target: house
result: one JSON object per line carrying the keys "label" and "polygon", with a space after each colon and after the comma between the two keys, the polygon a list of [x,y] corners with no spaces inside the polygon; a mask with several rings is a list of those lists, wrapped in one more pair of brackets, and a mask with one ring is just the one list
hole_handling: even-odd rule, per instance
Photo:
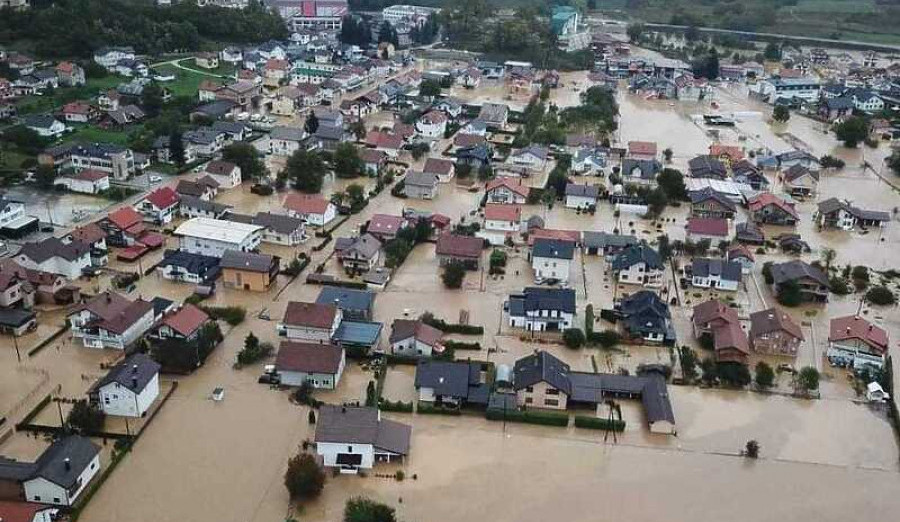
{"label": "house", "polygon": [[773,292],[777,293],[784,284],[792,283],[798,286],[803,301],[812,302],[824,302],[828,301],[829,287],[828,277],[819,269],[799,260],[793,260],[788,262],[771,264],[770,268]]}
{"label": "house", "polygon": [[710,299],[693,307],[691,320],[693,329],[694,336],[699,338],[704,335],[713,335],[717,329],[730,323],[740,324],[740,320],[736,309],[717,299]]}
{"label": "house", "polygon": [[692,263],[691,270],[691,282],[694,287],[715,289],[727,291],[737,291],[740,285],[742,278],[742,267],[740,263],[721,259],[695,258]]}
{"label": "house", "polygon": [[575,296],[575,291],[571,289],[532,287],[526,287],[521,294],[511,294],[504,306],[509,316],[509,327],[523,328],[527,331],[543,331],[560,332],[573,326],[576,313]]}
{"label": "house", "polygon": [[486,202],[492,204],[509,204],[522,205],[527,203],[528,198],[530,191],[530,187],[521,184],[521,180],[502,176],[489,181],[486,186]]}
{"label": "house", "polygon": [[416,129],[419,135],[426,139],[438,139],[443,138],[447,128],[448,118],[446,114],[437,110],[431,110],[419,118],[416,122]]}
{"label": "house", "polygon": [[749,334],[751,346],[755,352],[760,354],[795,357],[800,344],[805,339],[800,327],[787,313],[777,307],[755,312],[750,314],[750,321],[751,325]]}
{"label": "house", "polygon": [[854,100],[849,96],[841,96],[834,98],[826,98],[820,101],[817,112],[818,116],[829,122],[835,122],[851,115],[855,107]]}
{"label": "house", "polygon": [[33,462],[23,462],[2,458],[0,462],[7,468],[2,474],[12,477],[21,487],[21,492],[16,496],[24,496],[25,501],[58,506],[72,506],[85,490],[93,478],[100,470],[100,447],[96,445],[88,438],[80,435],[68,435],[55,441]]}
{"label": "house", "polygon": [[149,411],[159,394],[159,373],[161,366],[143,353],[136,353],[126,358],[115,366],[102,378],[94,384],[88,392],[92,402],[96,404],[106,415],[128,417],[143,417]]}
{"label": "house", "polygon": [[818,171],[812,171],[807,168],[797,164],[782,172],[784,191],[794,197],[804,198],[814,196],[817,192],[817,188],[819,181],[819,175]]}
{"label": "house", "polygon": [[731,199],[709,187],[696,191],[691,191],[689,194],[691,205],[691,215],[697,217],[704,218],[733,219],[736,212],[736,205]]}
{"label": "house", "polygon": [[509,108],[506,104],[484,103],[479,111],[478,120],[484,122],[487,127],[502,130],[506,127],[509,115]]}
{"label": "house", "polygon": [[369,321],[373,318],[375,295],[373,292],[366,290],[361,290],[329,286],[323,286],[316,301],[317,304],[337,306],[342,312],[343,318],[358,321]]}
{"label": "house", "polygon": [[306,384],[315,389],[336,389],[344,369],[345,363],[345,352],[342,348],[329,344],[310,343],[289,341],[282,341],[278,351],[274,365],[279,384],[285,386],[301,386]]}
{"label": "house", "polygon": [[599,187],[596,185],[581,185],[572,183],[568,183],[565,188],[566,208],[579,209],[588,209],[596,207],[599,196]]}
{"label": "house", "polygon": [[672,344],[675,340],[675,332],[668,305],[653,291],[641,290],[622,299],[616,306],[618,312],[622,319],[624,331],[627,337],[649,343]]}
{"label": "house", "polygon": [[161,187],[146,195],[146,196],[135,204],[135,208],[144,215],[144,220],[153,223],[160,225],[164,225],[169,223],[174,219],[179,207],[179,197],[177,192],[169,187]]}
{"label": "house", "polygon": [[81,339],[84,346],[91,348],[111,348],[124,350],[135,342],[153,326],[154,318],[154,309],[150,302],[139,299],[131,301],[117,293],[106,291],[78,306],[67,317],[74,339]]}
{"label": "house", "polygon": [[374,467],[375,462],[388,462],[399,460],[408,455],[412,430],[410,426],[382,418],[378,408],[324,405],[319,410],[314,439],[317,453],[326,467],[339,468],[342,473],[357,473],[359,469],[370,469]]}
{"label": "house", "polygon": [[765,244],[765,235],[754,222],[744,222],[742,223],[738,223],[735,228],[735,237],[736,241],[743,244],[760,245]]}
{"label": "house", "polygon": [[215,160],[208,163],[204,170],[205,174],[210,177],[218,183],[221,189],[230,189],[241,185],[242,179],[242,173],[240,167],[233,163],[221,160]]}
{"label": "house", "polygon": [[373,235],[367,233],[357,238],[340,238],[335,241],[335,253],[338,259],[347,272],[353,272],[364,273],[372,269],[377,265],[380,255],[380,251],[382,243]]}
{"label": "house", "polygon": [[182,250],[193,253],[223,258],[225,251],[232,250],[242,252],[249,252],[257,249],[262,239],[263,227],[256,225],[198,217],[187,220],[176,229],[174,234],[180,238],[180,245]]}
{"label": "house", "polygon": [[57,138],[67,131],[67,126],[50,115],[28,115],[23,120],[23,125],[29,129],[37,133],[39,136],[47,138]]}
{"label": "house", "polygon": [[272,129],[266,142],[268,146],[266,152],[269,154],[280,156],[290,156],[302,148],[307,135],[306,131],[302,128],[296,127],[275,126]]}
{"label": "house", "polygon": [[404,217],[385,214],[374,214],[371,218],[366,228],[366,232],[370,234],[380,241],[385,242],[396,237],[397,233],[408,226],[409,222]]}
{"label": "house", "polygon": [[513,151],[509,158],[514,165],[519,165],[539,170],[544,168],[548,160],[549,154],[549,149],[539,145],[533,144],[523,148]]}
{"label": "house", "polygon": [[232,206],[201,199],[197,197],[185,195],[180,195],[179,215],[190,218],[200,217],[214,219],[223,219],[231,210]]}
{"label": "house", "polygon": [[335,205],[320,196],[291,193],[284,199],[283,206],[289,215],[298,218],[304,219],[308,225],[323,227],[332,221],[336,216],[337,210]]}
{"label": "house", "polygon": [[835,228],[843,230],[853,230],[857,225],[862,228],[875,227],[884,227],[891,219],[891,214],[887,212],[866,210],[851,205],[849,201],[842,201],[836,198],[830,198],[818,203],[818,211],[815,216],[816,222],[821,228]]}
{"label": "house", "polygon": [[366,173],[371,176],[375,176],[385,167],[388,156],[384,151],[374,149],[364,148],[359,151],[359,156],[365,166]]}
{"label": "house", "polygon": [[570,241],[540,238],[535,240],[530,252],[531,264],[535,274],[535,280],[539,281],[555,279],[567,284],[570,276],[570,268],[574,258],[575,243]]}
{"label": "house", "polygon": [[605,174],[605,169],[607,165],[607,153],[602,149],[589,147],[579,148],[575,153],[572,159],[571,167],[574,172],[584,175],[597,175],[601,176]]}
{"label": "house", "polygon": [[205,69],[217,69],[219,66],[219,58],[218,54],[210,52],[202,52],[196,55],[194,59],[196,66]]}
{"label": "house", "polygon": [[276,256],[236,250],[225,250],[221,256],[220,266],[223,284],[227,287],[259,292],[266,291],[275,280],[280,268],[280,259]]}
{"label": "house", "polygon": [[690,240],[696,242],[704,240],[708,240],[713,244],[717,244],[721,241],[725,241],[730,238],[729,225],[728,220],[721,218],[711,218],[691,217],[687,219],[686,232],[686,237]]}
{"label": "house", "polygon": [[633,236],[591,231],[583,231],[581,243],[585,255],[595,255],[614,256],[618,254],[626,248],[632,245],[637,245],[639,242],[637,238]]}
{"label": "house", "polygon": [[179,197],[179,199],[184,196],[197,198],[207,202],[213,200],[217,194],[218,190],[218,183],[210,177],[202,177],[194,181],[182,179],[178,181],[175,190]]}
{"label": "house", "polygon": [[863,88],[855,88],[850,90],[848,94],[852,100],[854,108],[858,111],[870,114],[877,113],[883,110],[886,106],[885,100],[875,92],[869,89]]}
{"label": "house", "polygon": [[25,243],[15,257],[17,263],[27,269],[32,269],[59,275],[71,280],[77,279],[82,276],[84,271],[91,266],[91,249],[90,245],[76,241],[67,243],[58,238],[51,237],[41,241]]}
{"label": "house", "polygon": [[487,404],[491,387],[482,381],[481,375],[482,369],[480,363],[469,361],[445,361],[425,359],[417,362],[414,386],[418,392],[418,400],[431,404],[457,407],[465,403],[474,404]]}
{"label": "house", "polygon": [[657,157],[657,146],[656,142],[642,141],[629,141],[627,147],[627,153],[628,157],[639,160],[655,160]]}
{"label": "house", "polygon": [[738,244],[728,249],[726,257],[729,262],[736,262],[741,265],[742,273],[745,275],[750,273],[755,263],[755,258],[748,248],[742,244]]}
{"label": "house", "polygon": [[121,247],[127,247],[135,244],[147,231],[143,221],[143,216],[131,207],[127,206],[123,206],[117,210],[109,213],[106,219],[100,221],[99,224],[107,233],[107,240],[110,245]]}
{"label": "house", "polygon": [[93,57],[94,61],[108,70],[113,69],[120,60],[126,59],[135,60],[135,53],[133,48],[129,47],[102,47],[94,52]]}
{"label": "house", "polygon": [[73,192],[89,194],[98,194],[110,188],[109,174],[95,169],[86,169],[81,171],[64,175],[59,177],[54,181],[54,185],[60,185]]}
{"label": "house", "polygon": [[754,190],[759,191],[763,191],[767,190],[770,183],[768,179],[759,168],[752,164],[748,160],[744,159],[731,164],[732,176],[733,181],[737,183],[748,185]]}
{"label": "house", "polygon": [[714,143],[709,146],[709,155],[726,165],[727,167],[731,167],[744,159],[744,151],[741,147],[732,145],[726,145],[719,143]]}
{"label": "house", "polygon": [[157,266],[157,271],[166,279],[178,282],[185,282],[195,284],[209,284],[219,277],[219,265],[221,260],[217,257],[200,255],[178,250],[166,250],[162,261]]}
{"label": "house", "polygon": [[435,354],[443,353],[444,348],[441,342],[443,332],[419,320],[395,319],[392,325],[389,340],[391,347],[391,354],[409,357],[430,357]]}
{"label": "house", "polygon": [[632,284],[654,288],[662,287],[663,274],[665,269],[660,255],[645,242],[641,242],[624,247],[612,260],[612,269],[615,274],[619,283]]}
{"label": "house", "polygon": [[55,71],[58,79],[59,85],[69,87],[84,85],[86,81],[84,69],[78,65],[68,61],[62,61],[57,64]]}
{"label": "house", "polygon": [[59,170],[65,170],[70,168],[75,170],[90,169],[100,170],[109,174],[116,180],[124,180],[133,175],[136,169],[133,151],[124,147],[108,143],[94,143],[88,144],[70,143],[47,149],[38,155],[38,162],[43,165],[53,166]]}
{"label": "house", "polygon": [[512,233],[519,232],[521,225],[521,208],[517,205],[509,205],[489,203],[484,206],[484,229],[490,231],[497,231],[505,233]]}
{"label": "house", "polygon": [[439,179],[437,175],[424,172],[410,172],[404,178],[404,193],[407,197],[417,199],[433,199],[436,195]]}
{"label": "house", "polygon": [[884,366],[884,359],[889,347],[888,335],[886,330],[857,315],[834,318],[831,320],[827,356],[830,363],[834,365],[851,367],[855,370],[860,370],[865,368],[880,369]]}
{"label": "house", "polygon": [[99,115],[99,111],[87,102],[75,101],[65,104],[62,108],[59,113],[67,123],[87,123],[96,119]]}
{"label": "house", "polygon": [[423,173],[437,176],[438,182],[443,183],[447,183],[454,178],[455,170],[455,166],[453,161],[436,158],[427,158],[422,170]]}
{"label": "house", "polygon": [[42,504],[19,501],[8,501],[0,500],[0,520],[7,522],[52,522],[58,518],[58,509],[48,505]]}
{"label": "house", "polygon": [[308,238],[305,233],[305,224],[304,220],[285,215],[275,214],[268,212],[258,212],[252,221],[252,224],[263,227],[262,242],[290,246],[297,246]]}
{"label": "house", "polygon": [[457,76],[456,81],[466,89],[474,89],[479,86],[482,78],[482,74],[480,70],[474,67],[468,67],[461,75]]}
{"label": "house", "polygon": [[754,222],[760,224],[766,224],[784,226],[795,226],[799,220],[799,216],[793,204],[788,202],[781,198],[769,193],[762,193],[748,200],[748,209]]}
{"label": "house", "polygon": [[493,158],[493,152],[490,146],[485,141],[474,145],[462,147],[458,148],[455,152],[458,164],[467,165],[474,169],[480,169],[485,168],[490,165]]}
{"label": "house", "polygon": [[622,160],[621,169],[621,175],[622,183],[626,184],[630,183],[643,185],[654,184],[656,177],[662,169],[662,165],[658,160],[652,159],[644,159],[626,158]]}
{"label": "house", "polygon": [[282,321],[278,326],[279,333],[291,339],[321,343],[329,343],[341,322],[343,315],[342,310],[333,304],[322,304],[290,301],[287,307]]}
{"label": "house", "polygon": [[464,265],[467,269],[474,270],[478,269],[484,245],[484,240],[478,237],[466,236],[449,233],[445,233],[438,236],[435,252],[438,257],[440,266],[445,266],[452,263],[458,263]]}
{"label": "house", "polygon": [[90,249],[91,265],[95,267],[104,266],[108,263],[108,251],[106,239],[106,233],[97,223],[89,223],[89,224],[73,229],[69,234],[63,237],[63,242],[69,244],[76,242],[88,245]]}
{"label": "house", "polygon": [[702,178],[723,180],[727,178],[728,173],[725,164],[718,159],[710,155],[702,155],[691,159],[688,163],[690,176],[694,178]]}

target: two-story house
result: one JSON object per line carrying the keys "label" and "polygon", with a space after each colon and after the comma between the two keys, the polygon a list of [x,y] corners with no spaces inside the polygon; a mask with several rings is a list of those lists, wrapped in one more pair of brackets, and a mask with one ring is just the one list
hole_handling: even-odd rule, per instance
{"label": "two-story house", "polygon": [[645,242],[630,245],[621,250],[612,260],[612,269],[620,283],[633,284],[653,288],[661,287],[665,268],[659,254]]}
{"label": "two-story house", "polygon": [[521,294],[511,294],[505,306],[508,315],[510,327],[522,328],[528,331],[560,331],[573,327],[576,313],[575,294],[573,289],[526,287]]}
{"label": "two-story house", "polygon": [[287,307],[282,321],[278,326],[279,332],[290,339],[310,342],[329,343],[340,325],[342,318],[342,310],[333,304],[322,304],[290,301]]}
{"label": "two-story house", "polygon": [[139,299],[131,301],[117,293],[107,291],[78,306],[67,317],[74,339],[81,339],[84,346],[94,348],[111,348],[124,350],[150,329],[154,321],[154,311],[152,303]]}

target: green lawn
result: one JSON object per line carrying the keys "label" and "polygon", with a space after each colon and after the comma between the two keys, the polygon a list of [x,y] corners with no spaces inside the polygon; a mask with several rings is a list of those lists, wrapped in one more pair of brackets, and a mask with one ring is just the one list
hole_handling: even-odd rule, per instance
{"label": "green lawn", "polygon": [[[171,82],[167,82],[159,84],[171,90],[174,96],[188,96],[193,97],[197,95],[200,83],[207,79],[218,83],[225,83],[227,80],[211,75],[221,75],[225,76],[234,73],[234,68],[229,65],[222,66],[215,70],[205,71],[207,74],[185,70],[169,64],[165,64],[153,68],[160,74],[171,74],[175,76],[175,80]],[[185,67],[196,68],[192,60],[182,62]]]}
{"label": "green lawn", "polygon": [[71,125],[77,129],[62,138],[62,143],[81,142],[87,143],[100,142],[112,143],[122,145],[126,145],[130,134],[140,131],[142,127],[141,125],[132,125],[121,131],[110,129],[103,129],[99,127],[90,125]]}
{"label": "green lawn", "polygon": [[40,96],[27,96],[16,102],[19,114],[29,114],[49,112],[61,107],[67,103],[74,101],[91,99],[97,96],[99,92],[113,88],[128,79],[112,75],[101,78],[87,78],[85,86],[59,88]]}

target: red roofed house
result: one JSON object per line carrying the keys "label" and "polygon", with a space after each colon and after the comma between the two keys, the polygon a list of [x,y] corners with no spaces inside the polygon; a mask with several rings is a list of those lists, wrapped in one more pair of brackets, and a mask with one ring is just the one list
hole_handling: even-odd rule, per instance
{"label": "red roofed house", "polygon": [[319,343],[329,343],[340,324],[342,320],[342,311],[336,305],[299,302],[290,301],[287,307],[282,322],[278,327],[279,333],[290,339]]}
{"label": "red roofed house", "polygon": [[125,206],[117,210],[108,214],[107,218],[99,222],[100,226],[107,232],[107,241],[111,246],[127,247],[135,244],[140,237],[146,232],[146,228],[143,222],[143,216],[131,207]]}
{"label": "red roofed house", "polygon": [[140,299],[132,301],[116,293],[107,291],[79,306],[68,315],[67,319],[71,326],[73,338],[81,338],[85,347],[125,349],[136,341],[153,326],[154,316],[154,308],[151,303]]}
{"label": "red roofed house", "polygon": [[323,227],[329,223],[335,218],[337,210],[335,205],[320,196],[314,195],[298,194],[294,193],[287,196],[284,201],[283,205],[289,215],[293,217],[304,219],[308,225]]}
{"label": "red roofed house", "polygon": [[709,150],[709,155],[717,159],[726,165],[730,166],[744,159],[744,152],[742,148],[738,146],[725,145],[716,143],[710,145]]}
{"label": "red roofed house", "polygon": [[76,64],[68,61],[61,61],[55,68],[56,73],[60,86],[70,86],[68,87],[84,85],[86,81],[84,69]]}
{"label": "red roofed house", "polygon": [[383,242],[394,238],[400,230],[408,226],[409,222],[403,217],[385,214],[374,214],[370,220],[367,227],[366,232],[372,235]]}
{"label": "red roofed house", "polygon": [[436,110],[432,110],[423,115],[416,123],[416,129],[421,136],[427,139],[438,139],[443,138],[446,129],[448,118],[444,113]]}
{"label": "red roofed house", "polygon": [[763,354],[795,357],[800,343],[805,339],[800,326],[786,312],[776,307],[750,314],[750,339],[754,352]]}
{"label": "red roofed house", "polygon": [[287,386],[301,386],[308,383],[312,388],[323,389],[336,389],[345,365],[345,353],[342,348],[329,344],[282,341],[275,362],[275,369],[279,384]]}
{"label": "red roofed house", "polygon": [[366,146],[383,151],[390,157],[396,157],[402,148],[404,140],[400,135],[379,131],[373,131],[366,134]]}
{"label": "red roofed house", "polygon": [[0,521],[5,522],[51,522],[57,519],[58,508],[48,505],[30,502],[10,501],[0,501]]}
{"label": "red roofed house", "polygon": [[439,259],[440,265],[444,266],[450,263],[461,263],[469,269],[474,270],[478,268],[484,246],[484,242],[483,238],[446,233],[439,236],[436,245],[436,254]]}
{"label": "red roofed house", "polygon": [[832,364],[851,367],[857,370],[868,367],[873,368],[882,368],[889,346],[888,334],[885,330],[858,316],[846,316],[832,319],[830,325],[828,359]]}
{"label": "red roofed house", "polygon": [[501,176],[488,182],[486,186],[486,197],[488,203],[501,204],[526,204],[530,191],[530,187],[522,185],[520,180]]}
{"label": "red roofed house", "polygon": [[146,195],[143,199],[138,201],[135,208],[145,216],[143,220],[161,225],[169,224],[173,219],[179,207],[180,198],[176,192],[170,187],[161,187]]}
{"label": "red roofed house", "polygon": [[478,236],[487,240],[492,244],[497,245],[504,244],[509,236],[520,233],[521,227],[521,207],[518,205],[487,203],[484,209],[484,218],[482,230],[478,232]]}
{"label": "red roofed house", "polygon": [[437,158],[428,158],[425,163],[422,172],[426,174],[431,174],[435,175],[440,183],[447,183],[455,176],[455,166],[453,162],[449,160]]}
{"label": "red roofed house", "polygon": [[767,224],[783,226],[795,226],[799,220],[799,216],[793,204],[769,192],[764,192],[752,198],[748,201],[748,208],[754,222],[761,224]]}
{"label": "red roofed house", "polygon": [[99,116],[99,111],[87,102],[79,101],[75,101],[64,105],[60,112],[61,117],[67,122],[82,123],[87,123],[95,119]]}
{"label": "red roofed house", "polygon": [[720,241],[729,239],[730,235],[728,220],[720,218],[708,218],[690,217],[686,229],[688,239],[695,242],[705,239],[710,240],[714,246]]}
{"label": "red roofed house", "polygon": [[165,315],[155,328],[151,336],[160,339],[173,339],[187,342],[191,342],[197,339],[203,329],[204,326],[212,322],[207,313],[192,304],[188,303],[175,311]]}
{"label": "red roofed house", "polygon": [[742,330],[737,311],[719,300],[713,299],[694,306],[692,320],[695,337],[700,337],[706,335],[712,337],[717,362],[737,362],[742,364],[746,363],[750,353],[748,335]]}
{"label": "red roofed house", "polygon": [[453,143],[455,147],[462,148],[466,148],[475,146],[486,142],[485,136],[474,134],[463,134],[457,133],[454,139]]}
{"label": "red roofed house", "polygon": [[54,185],[61,185],[73,192],[92,194],[97,194],[110,188],[109,174],[95,169],[86,169],[79,172],[61,176],[54,181]]}
{"label": "red roofed house", "polygon": [[656,142],[640,141],[628,141],[628,156],[635,159],[656,159],[657,155],[657,146]]}
{"label": "red roofed house", "polygon": [[581,233],[578,231],[552,229],[536,228],[529,231],[528,240],[529,247],[532,246],[537,239],[548,239],[553,240],[568,241],[574,243],[577,247],[581,242]]}

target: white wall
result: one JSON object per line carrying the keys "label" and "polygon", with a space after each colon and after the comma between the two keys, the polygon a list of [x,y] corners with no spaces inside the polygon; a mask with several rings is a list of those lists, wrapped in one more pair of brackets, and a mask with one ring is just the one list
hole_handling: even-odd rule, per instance
{"label": "white wall", "polygon": [[101,409],[108,415],[131,417],[140,417],[149,410],[159,393],[159,382],[157,373],[140,394],[136,395],[131,390],[116,383],[110,383],[100,389],[99,394]]}
{"label": "white wall", "polygon": [[536,278],[550,278],[559,279],[564,282],[568,282],[570,271],[570,260],[540,257],[535,256],[532,260],[532,268],[534,269]]}
{"label": "white wall", "polygon": [[331,467],[339,466],[336,461],[338,453],[362,454],[362,460],[359,467],[365,469],[372,469],[374,462],[374,447],[370,444],[353,444],[316,442],[317,453],[323,457],[324,466]]}
{"label": "white wall", "polygon": [[181,236],[180,241],[181,249],[187,252],[221,258],[226,250],[250,251],[258,247],[261,240],[261,230],[248,236],[238,243],[188,236]]}
{"label": "white wall", "polygon": [[391,344],[392,353],[397,355],[410,356],[419,356],[430,357],[433,351],[433,347],[416,339],[413,337],[397,341]]}
{"label": "white wall", "polygon": [[58,485],[40,477],[23,483],[26,499],[31,502],[37,502],[46,504],[61,505],[72,505],[85,488],[92,478],[96,475],[100,468],[99,457],[99,453],[80,474],[81,487],[69,495],[66,490]]}

